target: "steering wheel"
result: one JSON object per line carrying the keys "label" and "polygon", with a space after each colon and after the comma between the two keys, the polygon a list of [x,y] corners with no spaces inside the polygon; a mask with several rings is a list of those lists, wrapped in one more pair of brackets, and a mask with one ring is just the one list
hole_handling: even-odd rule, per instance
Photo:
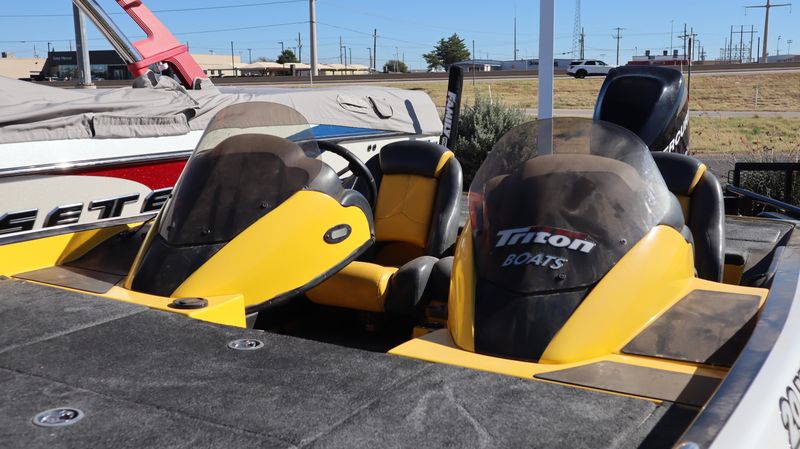
{"label": "steering wheel", "polygon": [[337,155],[345,160],[348,168],[356,177],[364,180],[367,185],[367,190],[366,198],[373,210],[377,199],[377,185],[372,174],[364,162],[349,150],[342,146],[332,142],[326,141],[317,141],[318,147],[323,151],[328,151]]}

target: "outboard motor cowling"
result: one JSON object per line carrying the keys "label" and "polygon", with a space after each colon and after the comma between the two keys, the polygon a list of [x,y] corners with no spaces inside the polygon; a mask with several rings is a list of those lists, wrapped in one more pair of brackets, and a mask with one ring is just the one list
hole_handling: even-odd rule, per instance
{"label": "outboard motor cowling", "polygon": [[614,123],[635,132],[647,145],[651,151],[660,151],[686,153],[689,145],[688,128],[688,90],[682,74],[677,70],[672,68],[649,66],[624,66],[611,69],[600,90],[594,114],[594,119]]}

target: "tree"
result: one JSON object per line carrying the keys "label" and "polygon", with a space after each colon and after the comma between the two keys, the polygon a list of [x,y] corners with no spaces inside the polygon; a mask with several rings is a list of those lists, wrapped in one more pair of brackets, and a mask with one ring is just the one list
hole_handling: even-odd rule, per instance
{"label": "tree", "polygon": [[471,55],[465,44],[464,40],[455,33],[447,39],[441,39],[431,52],[423,55],[427,63],[430,70],[441,68],[448,70],[450,65],[454,63],[470,59]]}
{"label": "tree", "polygon": [[388,60],[383,67],[383,72],[398,72],[407,73],[408,69],[407,65],[403,62],[399,60]]}
{"label": "tree", "polygon": [[256,60],[256,62],[275,62],[272,60],[267,58],[262,56],[263,57],[258,57]]}
{"label": "tree", "polygon": [[290,49],[285,49],[278,57],[276,62],[281,64],[292,63],[298,63],[299,61],[296,56],[294,52]]}

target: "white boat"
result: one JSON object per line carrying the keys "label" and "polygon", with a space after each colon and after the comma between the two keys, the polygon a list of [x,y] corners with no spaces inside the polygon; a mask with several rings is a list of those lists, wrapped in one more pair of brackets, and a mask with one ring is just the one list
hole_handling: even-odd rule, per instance
{"label": "white boat", "polygon": [[[290,105],[306,117],[316,139],[340,144],[364,161],[374,156],[380,147],[397,140],[437,140],[443,128],[437,109],[429,97],[423,92],[380,87],[356,87],[280,89],[272,88],[218,88],[206,79],[183,45],[170,49],[178,43],[142,3],[126,8],[158,34],[141,43],[129,44],[94,0],[76,2],[109,38],[126,61],[134,74],[141,74],[129,88],[108,89],[61,89],[0,77],[0,194],[4,199],[0,212],[0,240],[41,237],[41,232],[64,226],[88,225],[98,220],[129,217],[150,213],[158,209],[168,195],[208,123],[220,109],[233,103],[261,101]],[[148,71],[146,63],[161,57],[174,64],[175,79]],[[326,152],[321,157],[343,175],[347,170],[343,160]]]}

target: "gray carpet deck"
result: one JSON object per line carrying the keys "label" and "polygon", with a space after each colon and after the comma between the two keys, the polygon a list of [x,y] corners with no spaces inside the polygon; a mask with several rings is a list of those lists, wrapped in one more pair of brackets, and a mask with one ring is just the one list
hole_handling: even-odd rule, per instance
{"label": "gray carpet deck", "polygon": [[[178,448],[216,447],[323,447],[327,448],[426,447],[631,448],[670,447],[694,413],[671,405],[457,368],[340,347],[296,338],[197,322],[179,316],[19,281],[0,280],[0,320],[5,328],[0,335],[0,448],[138,447]],[[34,426],[30,420],[38,412],[67,405],[86,411],[86,417],[73,426],[53,429]],[[226,344],[237,338],[257,338],[266,344],[257,351],[233,351]]]}

